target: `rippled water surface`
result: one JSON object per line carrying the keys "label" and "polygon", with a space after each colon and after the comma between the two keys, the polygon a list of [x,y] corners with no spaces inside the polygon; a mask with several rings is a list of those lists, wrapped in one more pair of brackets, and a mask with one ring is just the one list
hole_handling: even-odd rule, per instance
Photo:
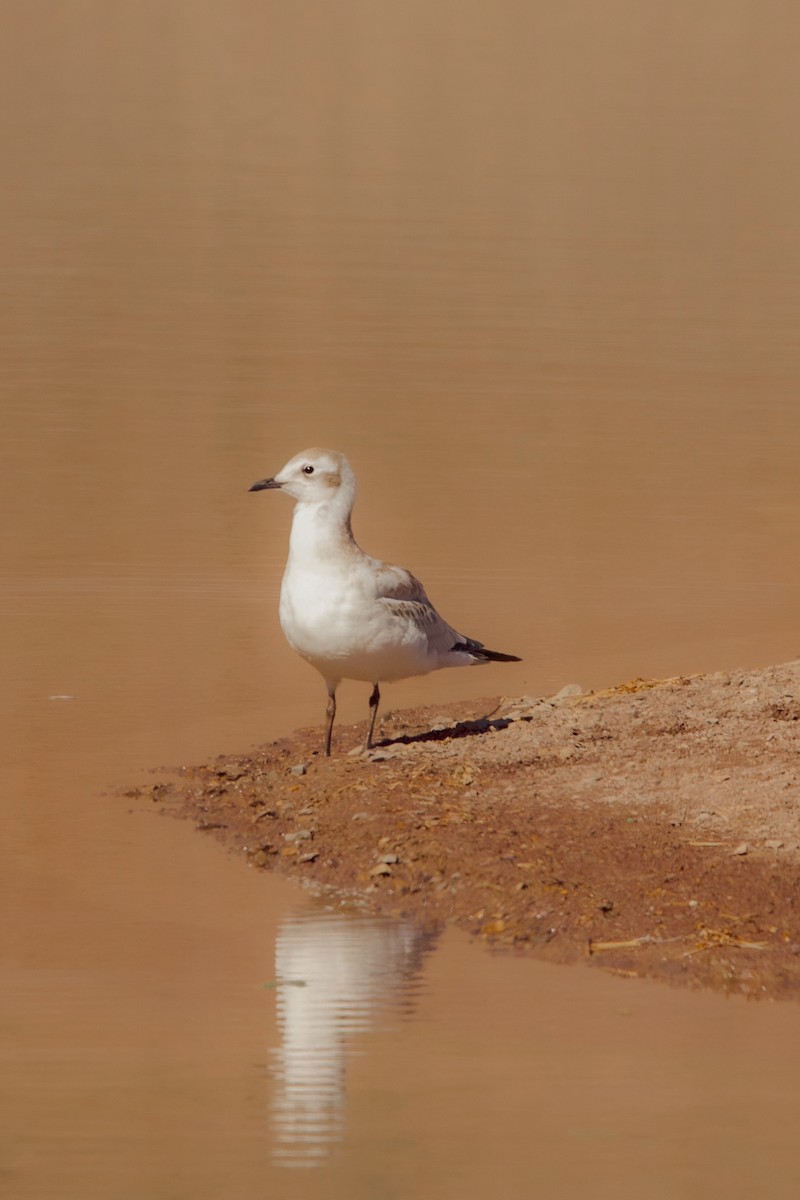
{"label": "rippled water surface", "polygon": [[[0,41],[0,136],[3,142],[0,499],[0,717],[5,738],[0,856],[3,1158],[0,1187],[15,1198],[331,1196],[378,1197],[795,1197],[799,1182],[797,1012],[486,956],[454,935],[332,911],[230,858],[190,829],[160,820],[113,789],[146,780],[148,770],[246,748],[323,718],[323,685],[283,644],[275,611],[291,510],[283,497],[246,489],[309,443],[345,450],[360,479],[355,531],[367,550],[410,566],[459,629],[524,658],[522,665],[445,673],[386,689],[389,705],[584,685],[778,662],[800,654],[797,469],[800,429],[798,81],[799,13],[791,3],[516,2],[243,3],[11,2]],[[343,685],[342,719],[364,715],[366,690]]]}

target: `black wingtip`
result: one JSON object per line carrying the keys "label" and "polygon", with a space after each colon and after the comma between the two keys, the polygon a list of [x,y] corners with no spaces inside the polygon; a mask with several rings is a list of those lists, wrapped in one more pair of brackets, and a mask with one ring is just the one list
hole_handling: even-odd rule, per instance
{"label": "black wingtip", "polygon": [[457,643],[452,647],[452,652],[469,653],[478,663],[487,662],[519,662],[523,661],[520,657],[486,649],[481,643],[470,640]]}

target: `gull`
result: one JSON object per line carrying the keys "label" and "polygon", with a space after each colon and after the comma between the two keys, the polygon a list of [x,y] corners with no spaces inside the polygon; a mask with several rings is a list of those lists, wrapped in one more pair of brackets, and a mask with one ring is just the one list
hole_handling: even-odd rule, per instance
{"label": "gull", "polygon": [[370,717],[365,749],[370,750],[380,697],[379,684],[428,673],[439,668],[521,661],[518,657],[486,649],[482,643],[461,634],[445,622],[429,600],[421,583],[409,571],[369,556],[356,544],[350,524],[355,497],[355,476],[343,453],[314,447],[295,455],[275,476],[257,481],[249,490],[280,489],[295,500],[288,559],[282,581],[279,611],[281,628],[290,646],[323,676],[328,695],[324,756],[330,756],[338,684],[345,678],[374,684],[369,701]]}

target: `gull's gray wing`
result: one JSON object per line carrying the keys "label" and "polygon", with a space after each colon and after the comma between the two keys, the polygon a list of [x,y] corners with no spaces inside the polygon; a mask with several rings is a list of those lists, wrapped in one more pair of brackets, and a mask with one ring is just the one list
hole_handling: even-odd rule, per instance
{"label": "gull's gray wing", "polygon": [[400,619],[406,621],[425,633],[429,653],[442,656],[445,660],[441,665],[474,665],[492,662],[520,662],[520,657],[487,649],[484,644],[461,634],[442,619],[427,596],[421,582],[409,572],[402,568],[372,560],[376,589],[376,600]]}
{"label": "gull's gray wing", "polygon": [[421,582],[405,569],[384,563],[376,563],[377,600],[399,618],[407,620],[425,633],[430,653],[446,654],[452,651],[468,652],[481,649],[481,644],[466,638],[443,620],[429,599]]}

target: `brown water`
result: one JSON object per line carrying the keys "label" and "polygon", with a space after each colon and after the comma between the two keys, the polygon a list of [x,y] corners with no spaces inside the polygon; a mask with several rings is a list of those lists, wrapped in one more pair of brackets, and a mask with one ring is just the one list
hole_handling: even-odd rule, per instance
{"label": "brown water", "polygon": [[[0,1185],[12,1197],[424,1196],[795,1197],[800,1180],[798,1018],[794,1008],[747,1005],[485,956],[450,934],[429,945],[407,929],[327,917],[292,889],[251,873],[194,834],[102,793],[164,762],[198,761],[322,720],[322,683],[282,642],[275,612],[290,512],[284,498],[246,490],[308,443],[348,452],[360,479],[356,532],[367,549],[413,568],[448,618],[469,634],[524,657],[522,666],[443,674],[386,689],[389,704],[611,684],[624,678],[756,665],[797,656],[800,580],[796,542],[800,343],[797,7],[788,3],[389,2],[10,3],[0,38],[2,511],[3,957],[0,997],[5,1044],[0,1103],[6,1136]],[[342,718],[364,715],[365,689],[344,685]]]}

